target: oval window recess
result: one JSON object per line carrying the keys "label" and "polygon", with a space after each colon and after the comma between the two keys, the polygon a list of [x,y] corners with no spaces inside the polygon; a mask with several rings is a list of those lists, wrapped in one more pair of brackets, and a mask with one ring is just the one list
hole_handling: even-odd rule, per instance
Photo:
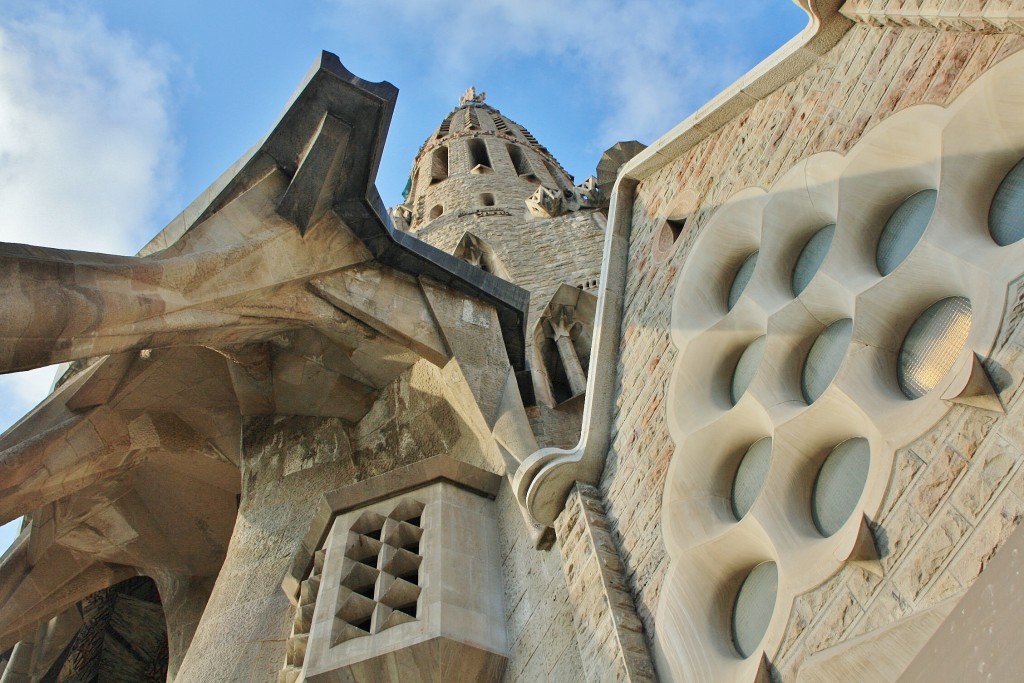
{"label": "oval window recess", "polygon": [[816,339],[807,355],[802,372],[801,387],[805,401],[809,404],[817,400],[832,382],[842,363],[851,339],[853,322],[849,317],[832,322]]}
{"label": "oval window recess", "polygon": [[792,287],[794,295],[798,296],[807,286],[816,274],[827,254],[833,239],[836,226],[832,224],[820,229],[807,241],[798,258],[792,274]]}
{"label": "oval window recess", "polygon": [[749,344],[740,357],[734,369],[730,390],[730,399],[734,406],[746,391],[754,377],[759,366],[763,352],[766,337],[763,335]]}
{"label": "oval window recess", "polygon": [[991,205],[989,215],[989,227],[992,238],[999,246],[1006,246],[1024,238],[1024,160],[1020,160],[1004,178],[997,190]]}
{"label": "oval window recess", "polygon": [[960,295],[940,300],[924,311],[913,324],[905,337],[900,350],[897,366],[897,375],[900,388],[909,399],[916,399],[933,390],[952,368],[965,346],[971,328],[972,312],[970,300]]}
{"label": "oval window recess", "polygon": [[927,189],[916,193],[903,202],[892,214],[886,224],[878,240],[876,251],[876,263],[879,273],[884,276],[892,272],[907,258],[922,236],[931,218],[937,198],[937,190]]}
{"label": "oval window recess", "polygon": [[750,509],[760,493],[767,476],[771,460],[772,446],[772,438],[764,437],[750,446],[745,453],[738,467],[734,477],[731,494],[732,510],[737,521],[743,518]]}
{"label": "oval window recess", "polygon": [[733,610],[732,626],[733,638],[736,649],[742,657],[747,658],[757,653],[771,620],[776,601],[778,585],[778,570],[775,562],[766,561],[754,567],[743,582],[737,594]]}
{"label": "oval window recess", "polygon": [[658,234],[655,246],[654,257],[656,262],[661,262],[669,257],[682,236],[686,233],[688,217],[684,216],[683,217],[671,218],[664,220]]}
{"label": "oval window recess", "polygon": [[759,252],[755,251],[746,258],[740,266],[734,277],[728,294],[727,307],[730,311],[735,306],[749,282],[751,278],[757,262]]}
{"label": "oval window recess", "polygon": [[870,447],[866,438],[856,437],[847,440],[834,447],[824,461],[815,480],[812,496],[811,512],[814,523],[819,532],[826,537],[831,536],[839,530],[854,511],[862,495],[867,478],[870,462]]}

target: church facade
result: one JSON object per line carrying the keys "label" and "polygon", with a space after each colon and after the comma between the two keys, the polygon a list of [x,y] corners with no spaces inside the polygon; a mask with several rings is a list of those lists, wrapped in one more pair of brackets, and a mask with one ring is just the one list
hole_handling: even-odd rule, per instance
{"label": "church facade", "polygon": [[761,65],[650,146],[624,141],[605,152],[593,177],[578,183],[526,128],[470,88],[418,151],[403,204],[386,211],[373,184],[397,92],[390,84],[364,82],[324,52],[271,132],[133,258],[0,244],[0,371],[63,364],[51,395],[0,438],[0,523],[25,515],[21,536],[0,560],[0,683],[51,681],[480,681],[576,683],[604,681],[1004,681],[1019,676],[1024,497],[1024,6],[1009,0],[797,0],[810,17],[807,28]]}

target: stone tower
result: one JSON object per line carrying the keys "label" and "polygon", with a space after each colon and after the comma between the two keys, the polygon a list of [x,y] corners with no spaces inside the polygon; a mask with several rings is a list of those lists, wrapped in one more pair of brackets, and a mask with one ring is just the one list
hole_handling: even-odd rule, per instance
{"label": "stone tower", "polygon": [[520,377],[520,387],[531,408],[531,416],[538,439],[544,445],[567,446],[576,442],[585,386],[605,224],[605,205],[592,177],[579,186],[551,154],[528,130],[485,102],[485,94],[471,87],[463,94],[457,106],[423,144],[413,164],[404,203],[391,211],[395,225],[420,239],[528,290],[531,295],[526,337],[529,371]]}

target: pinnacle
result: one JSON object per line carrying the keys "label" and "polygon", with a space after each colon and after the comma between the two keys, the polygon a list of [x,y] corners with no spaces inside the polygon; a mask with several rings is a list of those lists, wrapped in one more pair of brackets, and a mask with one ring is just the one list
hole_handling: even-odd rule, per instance
{"label": "pinnacle", "polygon": [[460,107],[471,105],[479,105],[483,104],[486,98],[486,92],[481,91],[478,95],[475,87],[469,86],[460,98],[459,103]]}

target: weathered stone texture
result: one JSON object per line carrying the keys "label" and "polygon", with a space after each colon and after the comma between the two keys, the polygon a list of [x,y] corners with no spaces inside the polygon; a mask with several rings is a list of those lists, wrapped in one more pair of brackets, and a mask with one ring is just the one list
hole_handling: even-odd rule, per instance
{"label": "weathered stone texture", "polygon": [[508,683],[582,683],[586,680],[573,622],[571,599],[562,570],[562,564],[557,546],[547,551],[536,551],[533,538],[524,524],[520,508],[508,487],[503,488],[496,501],[501,559],[505,585],[505,603],[507,615],[507,634],[510,652],[504,680]]}
{"label": "weathered stone texture", "polygon": [[[493,251],[507,277],[516,284],[530,291],[530,305],[525,330],[528,363],[536,369],[544,365],[533,344],[535,328],[553,294],[563,284],[582,288],[599,278],[604,237],[604,217],[591,210],[574,212],[551,219],[529,218],[521,198],[517,204],[502,208],[509,215],[478,215],[472,211],[457,212],[437,220],[416,233],[417,237],[447,252],[454,252],[466,231],[484,241]],[[578,441],[582,401],[554,407],[541,402],[531,410],[532,426],[539,443],[544,446],[570,447]],[[534,372],[534,382],[546,381],[542,373]]]}
{"label": "weathered stone texture", "polygon": [[[870,127],[896,112],[921,103],[947,104],[989,67],[1024,46],[1021,35],[921,31],[874,27],[855,24],[824,59],[640,184],[634,207],[612,443],[602,482],[612,526],[640,614],[650,635],[668,559],[659,533],[664,477],[674,449],[665,425],[663,403],[676,353],[669,340],[670,307],[676,278],[701,231],[722,201],[746,186],[769,187],[797,161],[823,151],[847,152]],[[837,578],[840,583],[813,592],[835,597],[831,605],[794,608],[781,658],[775,663],[786,681],[809,652],[879,626],[934,602],[971,579],[963,555],[984,518],[1015,507],[1004,500],[1012,494],[1019,454],[1008,445],[1021,440],[984,438],[990,429],[1008,430],[1021,421],[1019,400],[997,423],[976,409],[955,408],[928,437],[897,454],[889,495],[873,528],[883,551],[884,582],[864,580],[861,569],[844,570]],[[693,192],[697,208],[667,259],[657,264],[653,257],[663,213],[682,192]],[[997,380],[1004,405],[1011,405],[1024,371],[1019,334],[1007,332],[1014,341],[1003,345],[986,364]],[[1007,532],[990,528],[986,537],[995,541]],[[935,526],[933,535],[920,535],[929,522]],[[966,569],[942,573],[962,561]],[[985,551],[973,549],[970,557],[985,557]]]}
{"label": "weathered stone texture", "polygon": [[577,287],[599,276],[604,237],[604,226],[593,211],[574,212],[552,219],[530,218],[522,199],[500,207],[511,215],[478,215],[472,211],[435,222],[415,234],[420,239],[451,254],[466,231],[474,234],[492,247],[514,283],[530,291],[530,318],[526,327],[528,345],[538,316],[543,312],[544,306],[561,283]]}
{"label": "weathered stone texture", "polygon": [[853,20],[874,26],[907,27],[922,29],[940,30],[1024,33],[1024,8],[1011,0],[950,0],[926,2],[909,2],[905,0],[850,0],[841,7],[841,13]]}
{"label": "weathered stone texture", "polygon": [[643,632],[613,539],[610,534],[600,494],[595,488],[578,484],[569,497],[565,508],[556,521],[556,530],[562,556],[562,561],[587,681],[615,681],[624,682],[655,681],[655,676]]}
{"label": "weathered stone texture", "polygon": [[[1024,395],[1019,390],[1024,373],[1020,342],[1024,332],[1018,317],[1004,319],[1015,327],[1000,331],[1001,343],[987,363],[1008,413],[1003,417],[972,408],[955,408],[928,433],[898,452],[886,499],[873,529],[879,549],[884,573],[882,580],[854,568],[843,570],[830,581],[798,599],[777,662],[784,681],[792,678],[803,659],[828,645],[871,632],[958,595],[971,586],[1024,516],[1024,454],[1015,435],[1024,417]],[[819,597],[849,591],[862,615],[848,623],[838,624],[808,608]],[[826,642],[826,634],[836,634]]]}

